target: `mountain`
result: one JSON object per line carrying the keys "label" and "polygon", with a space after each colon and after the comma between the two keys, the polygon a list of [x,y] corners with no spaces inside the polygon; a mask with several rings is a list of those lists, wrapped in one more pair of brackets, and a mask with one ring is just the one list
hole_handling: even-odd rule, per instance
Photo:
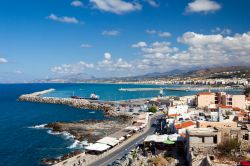
{"label": "mountain", "polygon": [[214,78],[219,77],[223,78],[224,77],[232,77],[236,76],[241,77],[243,73],[247,77],[249,77],[250,73],[250,67],[246,66],[224,66],[222,67],[215,67],[205,68],[199,67],[195,68],[183,69],[175,69],[170,71],[159,73],[161,72],[148,73],[148,74],[131,77],[127,78],[128,79],[138,79],[138,80],[150,78],[162,78],[178,76],[181,77],[210,77]]}
{"label": "mountain", "polygon": [[246,72],[250,71],[250,67],[246,66],[228,66],[224,67],[215,67],[202,69],[188,72],[187,74],[197,76],[202,76],[217,75],[224,74],[222,73],[227,74],[224,72]]}
{"label": "mountain", "polygon": [[54,77],[50,78],[43,79],[31,81],[34,82],[68,82],[66,83],[75,82],[84,82],[84,81],[96,79],[95,77],[90,75],[86,73],[80,73],[76,74],[71,74],[59,76]]}

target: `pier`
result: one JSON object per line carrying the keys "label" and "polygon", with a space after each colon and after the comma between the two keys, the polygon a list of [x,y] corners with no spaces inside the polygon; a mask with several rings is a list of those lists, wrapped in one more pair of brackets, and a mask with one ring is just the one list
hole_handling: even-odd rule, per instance
{"label": "pier", "polygon": [[138,91],[158,91],[162,90],[175,91],[187,91],[191,89],[189,88],[122,88],[118,90],[121,91],[131,91],[129,92]]}
{"label": "pier", "polygon": [[97,110],[101,110],[105,112],[105,114],[115,116],[116,114],[113,110],[111,106],[111,105],[98,102],[91,101],[84,99],[77,99],[67,98],[49,97],[44,97],[40,95],[42,95],[53,91],[56,89],[49,89],[47,90],[41,91],[28,94],[21,95],[18,100],[20,101],[35,102],[42,103],[57,104],[61,104],[66,105],[77,108],[86,109]]}

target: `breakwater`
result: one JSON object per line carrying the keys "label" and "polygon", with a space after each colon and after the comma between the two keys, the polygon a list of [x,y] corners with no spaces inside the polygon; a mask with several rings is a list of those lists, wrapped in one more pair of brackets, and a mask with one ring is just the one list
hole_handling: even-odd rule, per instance
{"label": "breakwater", "polygon": [[50,92],[56,90],[54,89],[49,89],[47,90],[46,90],[38,92],[33,92],[35,93],[21,95],[18,100],[20,101],[35,102],[41,103],[56,104],[60,104],[67,105],[72,107],[84,109],[99,110],[104,111],[105,114],[108,115],[116,116],[116,114],[111,106],[111,105],[101,103],[87,100],[85,99],[78,99],[66,98],[48,97],[44,97],[40,95],[42,95]]}

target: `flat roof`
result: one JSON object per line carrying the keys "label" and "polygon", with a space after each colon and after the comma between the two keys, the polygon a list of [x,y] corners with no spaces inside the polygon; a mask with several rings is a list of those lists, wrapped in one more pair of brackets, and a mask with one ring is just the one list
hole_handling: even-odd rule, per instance
{"label": "flat roof", "polygon": [[110,148],[111,146],[105,144],[99,143],[95,143],[91,145],[90,145],[84,148],[87,150],[92,151],[96,151],[101,152],[106,150]]}
{"label": "flat roof", "polygon": [[106,144],[112,146],[114,146],[118,144],[119,142],[120,141],[113,137],[105,137],[101,139],[95,142],[98,142],[96,143]]}

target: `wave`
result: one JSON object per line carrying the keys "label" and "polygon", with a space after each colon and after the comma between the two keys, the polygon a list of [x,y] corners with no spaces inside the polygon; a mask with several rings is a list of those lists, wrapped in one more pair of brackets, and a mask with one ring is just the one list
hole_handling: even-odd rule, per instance
{"label": "wave", "polygon": [[48,124],[39,124],[41,125],[37,125],[29,127],[27,128],[38,129],[45,129],[45,126]]}
{"label": "wave", "polygon": [[62,133],[58,132],[53,132],[52,130],[48,130],[47,133],[53,135],[60,135]]}
{"label": "wave", "polygon": [[83,148],[85,146],[89,145],[87,141],[83,141],[81,142],[77,140],[74,140],[73,144],[72,144],[66,148],[72,149],[81,148]]}
{"label": "wave", "polygon": [[65,131],[61,132],[55,132],[51,130],[48,130],[47,133],[53,135],[61,135],[66,139],[73,139],[76,137],[71,134]]}
{"label": "wave", "polygon": [[93,114],[97,112],[94,111],[92,111],[90,112],[87,113]]}

